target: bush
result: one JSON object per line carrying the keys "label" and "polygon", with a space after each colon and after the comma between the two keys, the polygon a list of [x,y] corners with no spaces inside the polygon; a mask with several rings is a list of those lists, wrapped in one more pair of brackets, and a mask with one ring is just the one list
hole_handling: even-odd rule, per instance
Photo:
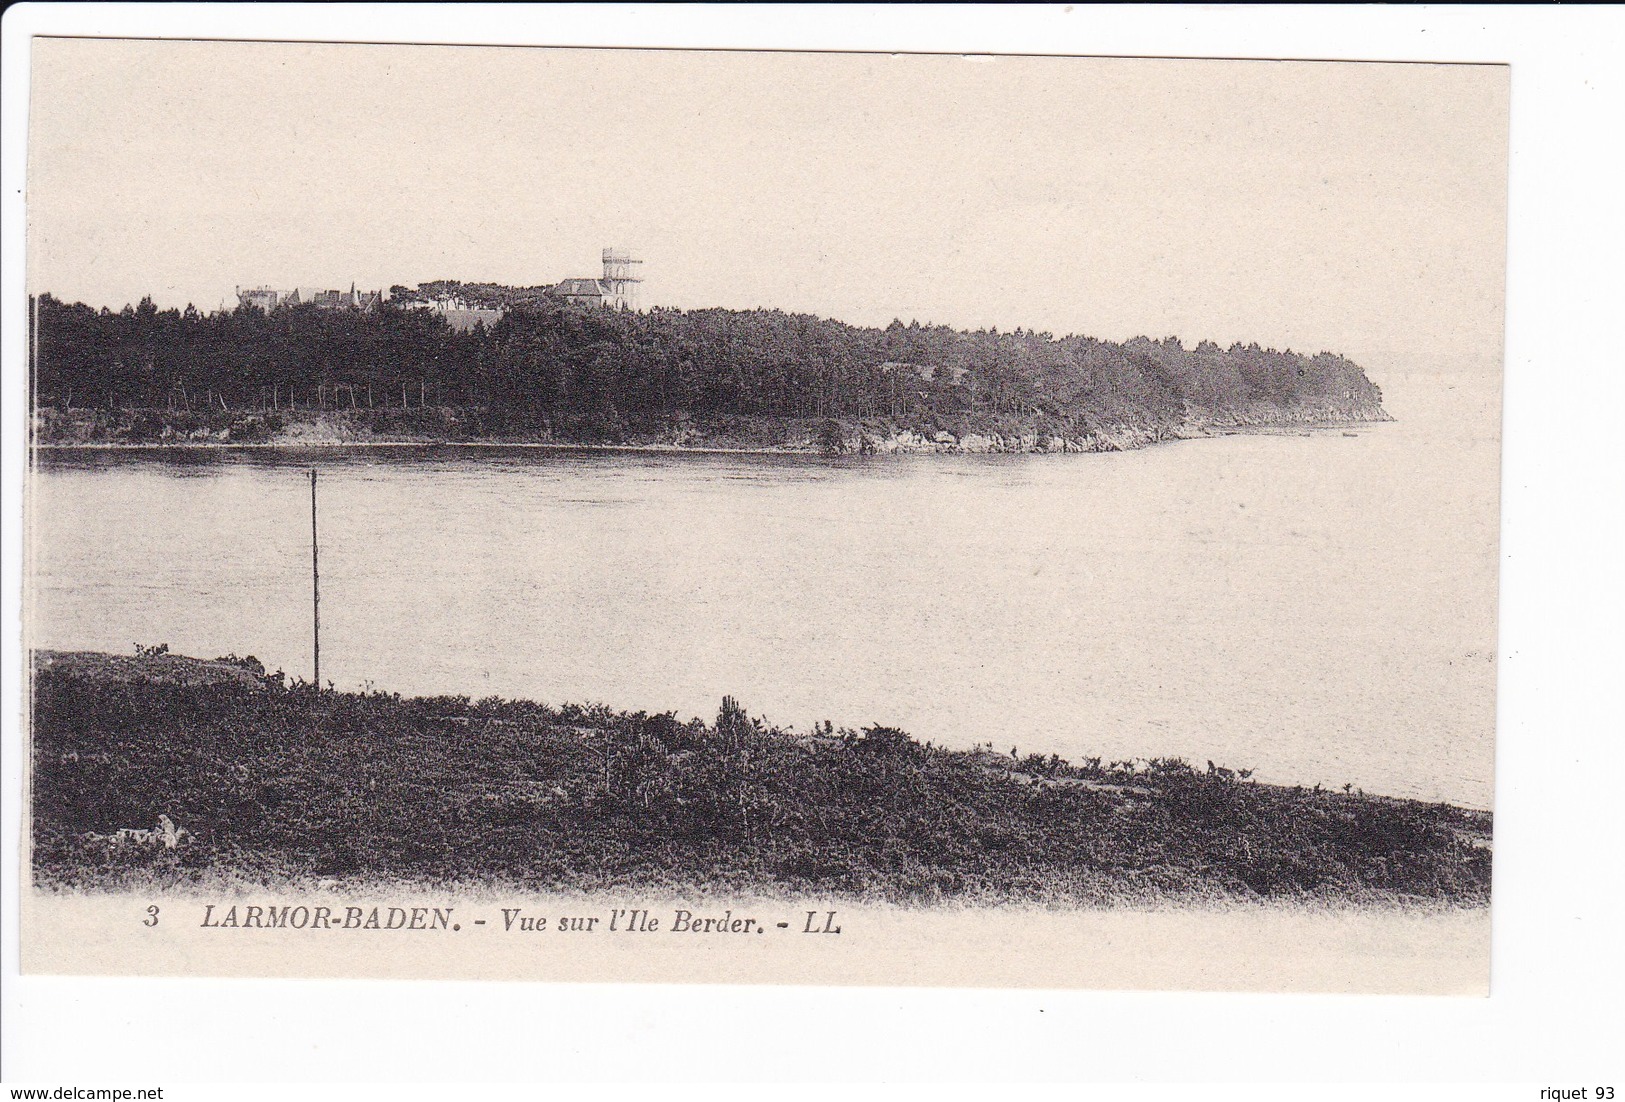
{"label": "bush", "polygon": [[925,748],[904,731],[893,727],[875,725],[863,729],[861,736],[847,740],[849,748],[860,754],[914,761],[923,758],[926,752]]}

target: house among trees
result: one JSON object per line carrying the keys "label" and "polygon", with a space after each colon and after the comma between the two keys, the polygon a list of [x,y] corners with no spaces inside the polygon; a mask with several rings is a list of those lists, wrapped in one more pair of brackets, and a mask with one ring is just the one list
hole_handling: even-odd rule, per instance
{"label": "house among trees", "polygon": [[[435,311],[456,331],[471,331],[476,325],[493,326],[511,307],[550,299],[578,306],[635,310],[638,306],[641,262],[628,249],[611,247],[602,250],[602,277],[570,278],[556,284],[517,289],[500,285],[441,280],[410,287],[393,285],[387,300],[397,309]],[[313,305],[320,309],[374,311],[387,299],[382,291],[358,292],[353,281],[349,291],[309,288],[280,291],[267,286],[236,290],[239,303],[270,313],[284,306]]]}
{"label": "house among trees", "polygon": [[556,285],[553,292],[555,296],[567,303],[580,306],[596,307],[605,305],[612,294],[604,281],[594,278],[570,278]]}
{"label": "house among trees", "polygon": [[236,293],[241,305],[255,307],[268,314],[277,308],[282,297],[282,293],[268,287],[253,288],[246,291],[238,286]]}
{"label": "house among trees", "polygon": [[638,304],[639,285],[642,281],[636,267],[643,262],[633,257],[629,249],[609,247],[602,251],[603,274],[601,278],[573,278],[564,280],[553,288],[553,295],[567,303],[588,307],[606,306],[612,309],[635,309]]}
{"label": "house among trees", "polygon": [[367,311],[376,310],[383,301],[382,290],[358,292],[353,281],[349,292],[311,288],[296,288],[285,292],[262,286],[245,290],[239,287],[236,292],[240,304],[257,308],[269,314],[280,306],[313,305],[322,309],[353,309]]}

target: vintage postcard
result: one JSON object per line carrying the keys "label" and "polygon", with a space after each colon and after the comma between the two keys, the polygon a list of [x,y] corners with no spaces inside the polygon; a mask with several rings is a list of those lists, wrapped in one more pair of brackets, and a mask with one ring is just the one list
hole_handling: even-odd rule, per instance
{"label": "vintage postcard", "polygon": [[29,467],[24,584],[28,739],[21,965],[37,973],[1064,987],[1484,994],[1489,977],[1508,82],[1506,66],[40,38],[33,41],[27,185]]}

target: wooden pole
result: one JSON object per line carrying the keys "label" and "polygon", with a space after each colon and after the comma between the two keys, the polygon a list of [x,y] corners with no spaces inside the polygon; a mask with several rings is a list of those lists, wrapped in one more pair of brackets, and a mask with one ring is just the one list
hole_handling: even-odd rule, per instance
{"label": "wooden pole", "polygon": [[[28,386],[31,404],[39,402],[38,385],[40,300],[38,295],[32,295],[30,303],[30,330],[29,334],[30,368]],[[33,431],[31,426],[31,437]],[[32,417],[30,423],[32,427]]]}
{"label": "wooden pole", "polygon": [[311,494],[311,522],[313,621],[313,656],[314,680],[317,691],[321,691],[320,662],[319,579],[317,525],[317,472],[314,468],[309,471]]}

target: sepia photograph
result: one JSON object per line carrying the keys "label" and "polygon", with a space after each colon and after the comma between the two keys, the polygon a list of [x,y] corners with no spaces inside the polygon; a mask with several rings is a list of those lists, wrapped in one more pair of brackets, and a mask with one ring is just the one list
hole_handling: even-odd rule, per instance
{"label": "sepia photograph", "polygon": [[39,974],[348,977],[1445,994],[1488,993],[1496,778],[1497,613],[1510,77],[1507,65],[39,37],[29,47],[24,622],[26,738],[21,968]]}

